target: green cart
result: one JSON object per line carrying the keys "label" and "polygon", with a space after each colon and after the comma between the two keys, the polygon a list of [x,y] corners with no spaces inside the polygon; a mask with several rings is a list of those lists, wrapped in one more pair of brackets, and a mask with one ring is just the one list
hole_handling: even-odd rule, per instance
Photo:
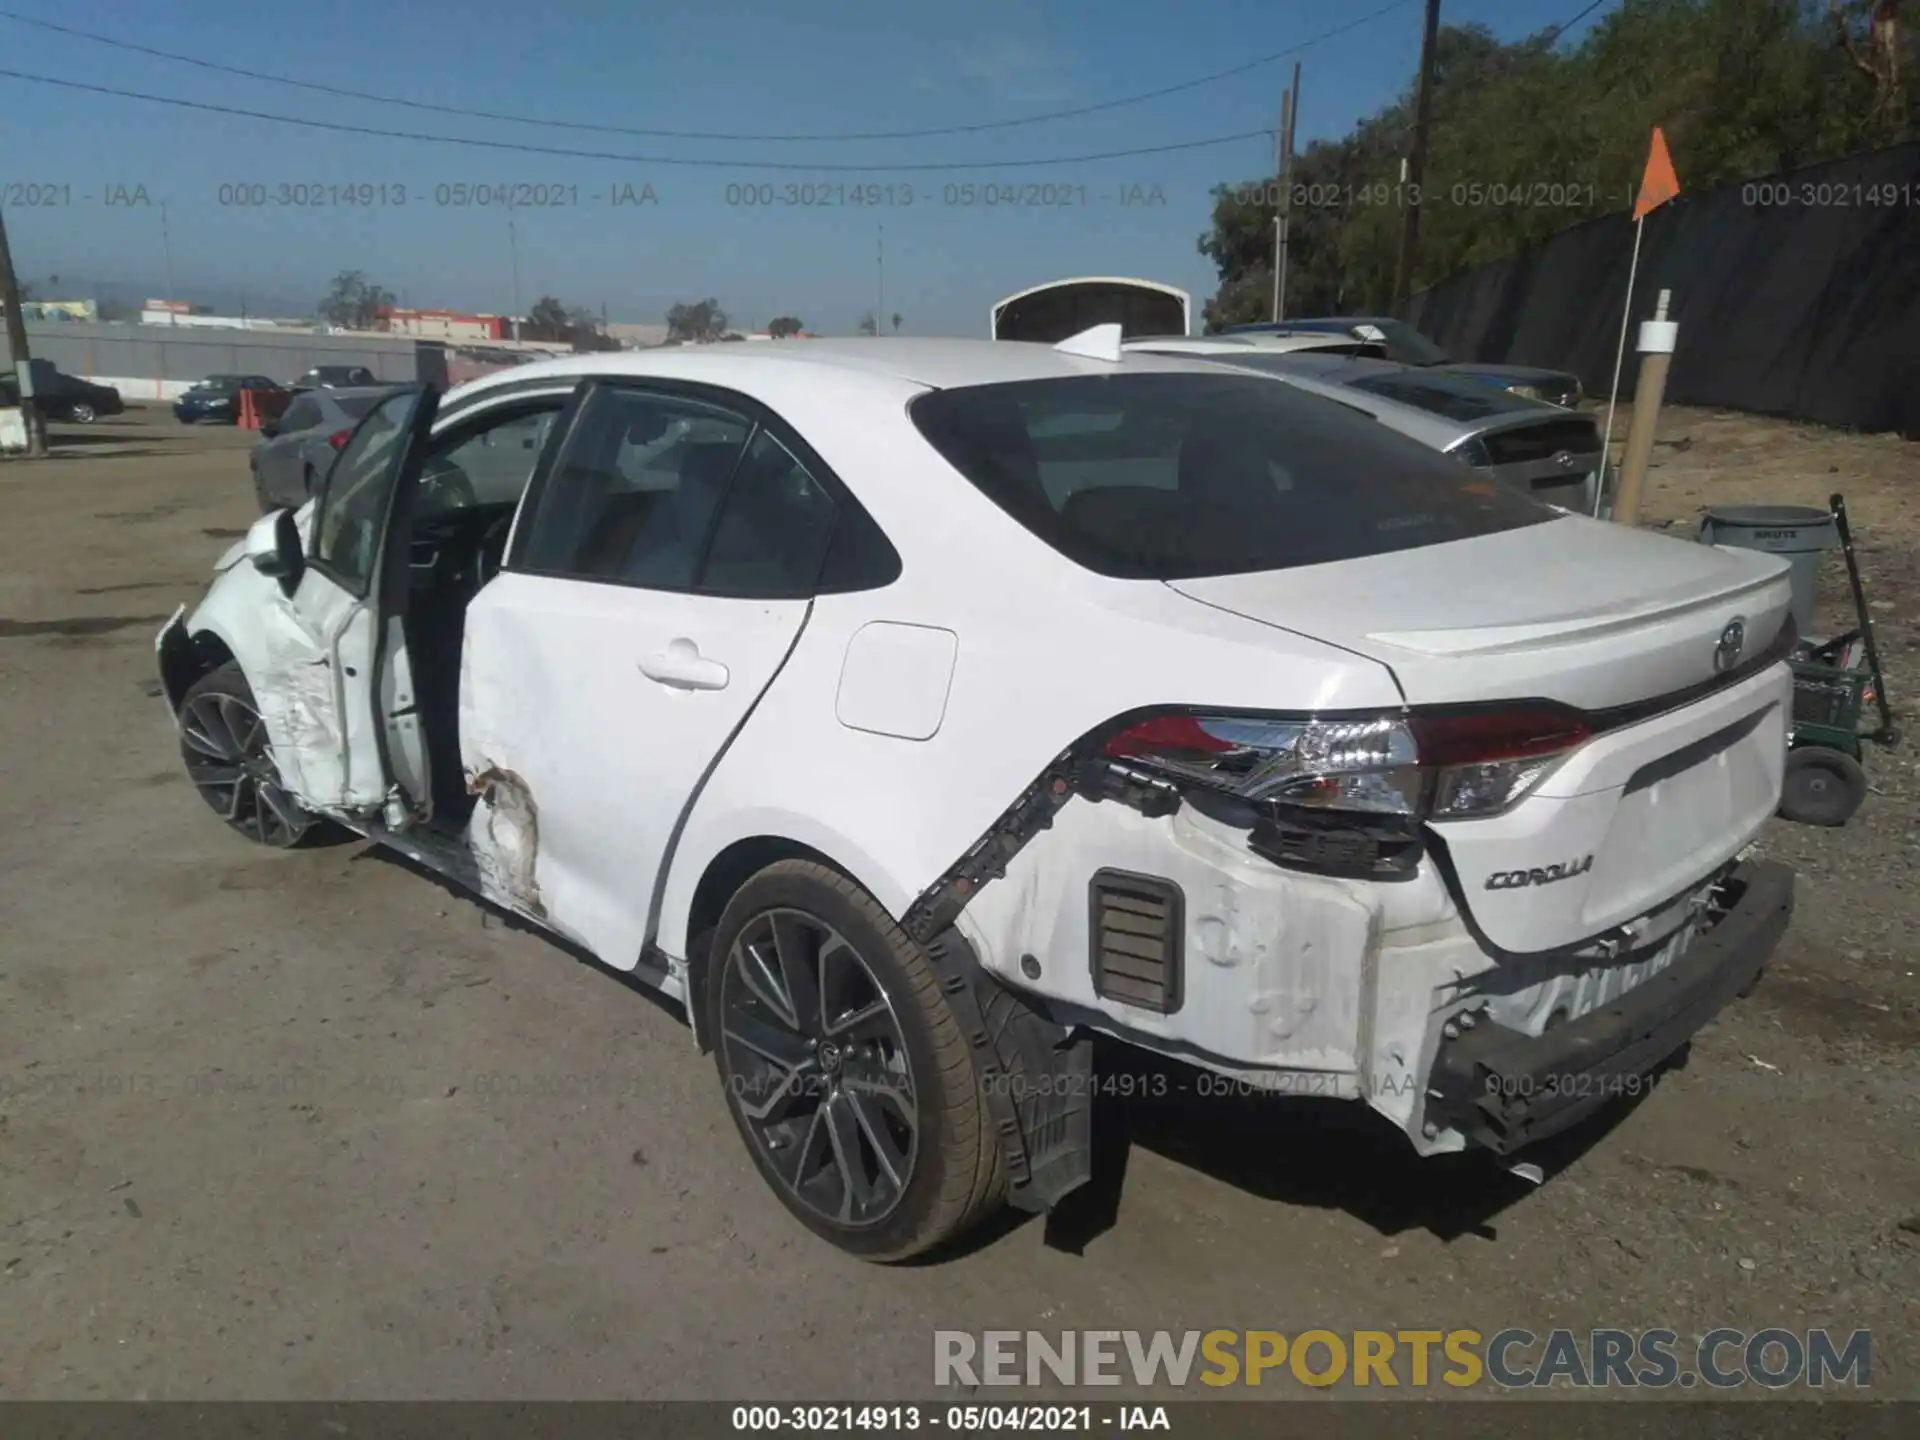
{"label": "green cart", "polygon": [[[1846,565],[1858,626],[1821,643],[1803,642],[1793,657],[1794,706],[1780,815],[1798,823],[1842,827],[1855,814],[1869,790],[1863,762],[1863,741],[1890,747],[1898,742],[1842,495],[1834,494],[1829,502]],[[1862,716],[1871,704],[1879,719],[1876,728],[1862,729]]]}

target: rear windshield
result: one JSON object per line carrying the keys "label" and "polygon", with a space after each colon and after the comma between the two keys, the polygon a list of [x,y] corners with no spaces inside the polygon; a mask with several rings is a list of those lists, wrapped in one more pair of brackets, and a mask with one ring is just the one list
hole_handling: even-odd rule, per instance
{"label": "rear windshield", "polygon": [[1072,561],[1105,576],[1169,580],[1280,569],[1387,553],[1497,532],[1556,518],[1558,512],[1484,480],[1445,457],[1344,406],[1262,378],[1221,373],[1076,377],[936,391],[915,399],[909,412],[921,432],[950,463],[1015,520]]}
{"label": "rear windshield", "polygon": [[353,396],[335,396],[334,403],[351,419],[360,419],[379,401],[385,397],[383,393]]}
{"label": "rear windshield", "polygon": [[1506,414],[1557,409],[1479,381],[1450,381],[1416,372],[1376,374],[1348,381],[1353,387],[1457,421],[1469,422]]}

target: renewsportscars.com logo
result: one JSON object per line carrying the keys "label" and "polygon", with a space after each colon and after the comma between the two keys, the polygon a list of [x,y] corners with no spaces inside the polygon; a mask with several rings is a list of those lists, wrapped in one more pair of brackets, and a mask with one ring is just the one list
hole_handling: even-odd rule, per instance
{"label": "renewsportscars.com logo", "polygon": [[1277,1385],[1387,1387],[1607,1388],[1870,1387],[1871,1331],[1718,1328],[1690,1338],[1670,1329],[1554,1329],[1542,1335],[1516,1326],[1487,1335],[1471,1329],[1248,1331],[935,1331],[934,1382],[937,1387],[1137,1386],[1214,1387]]}

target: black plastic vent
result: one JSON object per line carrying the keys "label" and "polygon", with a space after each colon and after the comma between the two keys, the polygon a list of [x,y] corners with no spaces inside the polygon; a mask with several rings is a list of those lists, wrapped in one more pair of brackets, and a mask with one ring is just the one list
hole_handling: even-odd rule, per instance
{"label": "black plastic vent", "polygon": [[1090,949],[1094,989],[1099,996],[1163,1014],[1176,1012],[1182,1004],[1184,901],[1180,887],[1165,879],[1103,868],[1090,881]]}

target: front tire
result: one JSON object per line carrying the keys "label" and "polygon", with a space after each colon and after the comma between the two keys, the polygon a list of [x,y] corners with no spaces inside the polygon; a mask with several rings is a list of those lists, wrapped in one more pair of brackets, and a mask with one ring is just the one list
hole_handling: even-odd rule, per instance
{"label": "front tire", "polygon": [[816,1234],[849,1253],[874,1261],[904,1260],[948,1241],[984,1218],[1004,1197],[1005,1178],[971,1053],[926,956],[874,899],[845,877],[814,861],[788,860],[759,871],[731,899],[714,934],[706,975],[716,1063],[731,1114],[757,1169],[788,1209]]}
{"label": "front tire", "polygon": [[85,424],[92,424],[97,419],[97,412],[91,404],[82,402],[73,404],[69,410],[69,420],[74,423]]}
{"label": "front tire", "polygon": [[184,694],[178,717],[183,761],[200,797],[232,828],[251,841],[273,848],[290,849],[320,837],[328,828],[323,820],[303,808],[282,786],[271,753],[270,742],[256,702],[237,662],[228,661],[195,682]]}

